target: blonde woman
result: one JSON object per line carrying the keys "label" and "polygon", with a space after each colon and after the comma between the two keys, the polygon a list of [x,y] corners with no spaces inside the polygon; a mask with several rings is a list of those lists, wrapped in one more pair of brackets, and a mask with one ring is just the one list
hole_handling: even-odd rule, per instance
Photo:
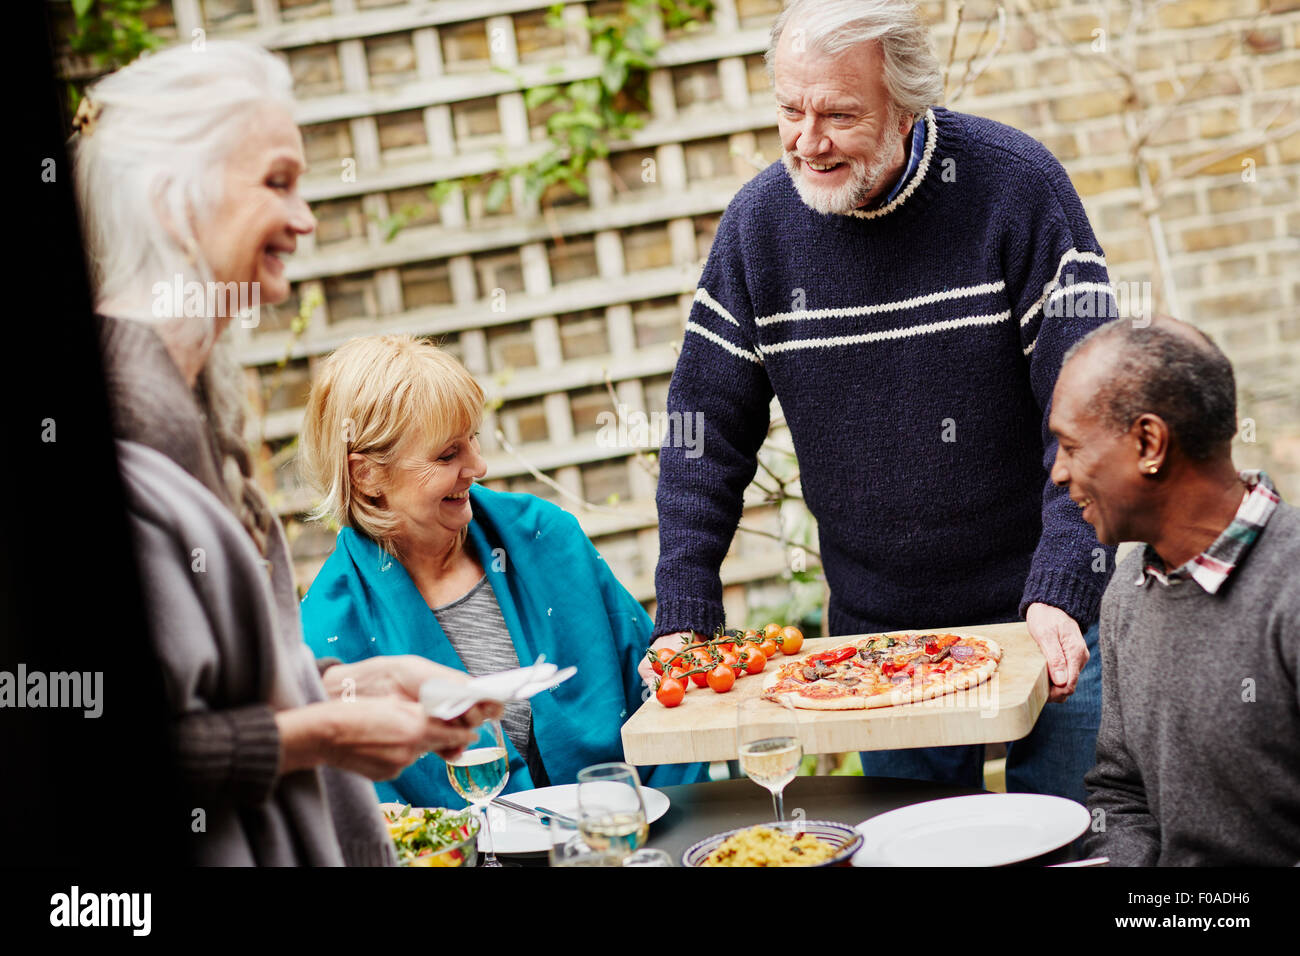
{"label": "blonde woman", "polygon": [[[318,514],[342,526],[336,546],[302,602],[305,637],[317,654],[361,662],[376,654],[417,654],[450,668],[481,674],[532,663],[540,653],[558,666],[576,665],[579,674],[552,691],[506,707],[503,724],[511,759],[507,793],[574,781],[580,768],[600,762],[623,759],[620,726],[643,701],[637,665],[649,642],[651,622],[643,608],[617,580],[570,513],[536,496],[491,491],[477,484],[487,473],[477,437],[485,400],[478,384],[456,360],[427,341],[396,335],[352,339],[322,363],[310,394],[300,441],[300,461],[306,477],[324,496]],[[431,756],[412,766],[394,781],[376,785],[382,800],[458,807],[463,802],[450,787],[443,762]],[[642,770],[643,783],[664,785],[704,780],[704,764],[683,764]]]}
{"label": "blonde woman", "polygon": [[414,699],[421,679],[443,671],[417,657],[374,659],[361,666],[318,666],[302,640],[295,589],[283,531],[255,482],[243,433],[241,373],[215,346],[240,301],[280,302],[290,293],[282,257],[315,223],[296,187],[305,165],[301,137],[291,118],[291,81],[286,67],[265,51],[237,44],[209,43],[201,53],[180,47],[146,57],[96,84],[81,106],[74,138],[76,182],[94,288],[114,430],[153,641],[172,712],[172,737],[191,803],[204,811],[204,828],[193,828],[188,810],[176,829],[195,862],[214,864],[390,864],[395,856],[367,779],[389,779],[427,750],[454,756],[473,738],[469,728],[498,706],[478,707],[457,726],[427,718]]}

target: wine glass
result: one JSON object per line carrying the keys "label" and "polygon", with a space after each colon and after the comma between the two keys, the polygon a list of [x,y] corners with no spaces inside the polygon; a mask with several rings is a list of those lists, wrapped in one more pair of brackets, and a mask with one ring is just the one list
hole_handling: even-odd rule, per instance
{"label": "wine glass", "polygon": [[488,805],[504,788],[509,778],[509,761],[499,720],[487,720],[477,728],[478,738],[457,757],[446,762],[448,776],[452,787],[481,813],[488,841],[487,856],[482,866],[499,867],[503,865],[496,859],[489,818]]}
{"label": "wine glass", "polygon": [[578,827],[584,841],[593,850],[608,854],[617,866],[629,854],[643,845],[648,837],[648,827],[639,778],[635,769],[626,763],[617,762],[593,765],[580,771],[578,775]]}
{"label": "wine glass", "polygon": [[795,708],[785,702],[775,702],[755,699],[743,701],[737,708],[737,744],[741,769],[753,781],[771,792],[777,821],[784,821],[783,804],[783,789],[796,777],[803,754]]}
{"label": "wine glass", "polygon": [[548,822],[548,830],[550,839],[549,862],[552,867],[598,867],[619,866],[620,860],[606,851],[594,849],[586,843],[579,829],[578,821],[572,818],[552,816]]}

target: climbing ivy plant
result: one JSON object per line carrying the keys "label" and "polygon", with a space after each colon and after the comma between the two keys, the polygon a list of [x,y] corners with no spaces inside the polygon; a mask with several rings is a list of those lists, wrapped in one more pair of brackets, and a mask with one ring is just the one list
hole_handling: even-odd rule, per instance
{"label": "climbing ivy plant", "polygon": [[[713,10],[713,0],[627,0],[617,13],[583,17],[577,24],[587,33],[591,51],[602,63],[597,76],[568,82],[526,87],[520,82],[527,110],[549,108],[545,124],[548,146],[540,156],[523,163],[510,163],[503,150],[501,168],[485,174],[441,181],[426,192],[432,202],[441,206],[456,190],[481,190],[487,210],[498,211],[510,195],[511,183],[517,178],[523,182],[523,198],[526,204],[545,198],[551,190],[566,188],[583,197],[588,193],[585,176],[591,162],[608,157],[612,144],[642,127],[650,108],[648,81],[654,58],[662,44],[651,29],[654,18],[659,15],[667,29],[693,30],[709,20]],[[412,220],[428,210],[419,203],[407,204],[380,222],[389,241]],[[558,2],[548,9],[547,24],[554,29],[565,29],[564,5]]]}

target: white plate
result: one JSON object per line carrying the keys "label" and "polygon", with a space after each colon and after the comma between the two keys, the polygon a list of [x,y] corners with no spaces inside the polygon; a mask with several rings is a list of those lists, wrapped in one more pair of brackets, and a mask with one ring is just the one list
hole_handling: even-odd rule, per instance
{"label": "white plate", "polygon": [[[544,853],[550,850],[549,830],[534,818],[491,803],[488,808],[492,839],[496,853]],[[506,800],[530,808],[541,806],[576,819],[578,813],[577,784],[570,784],[500,795]],[[641,786],[648,824],[656,821],[669,810],[670,799],[659,790]],[[480,830],[478,844],[480,852],[487,852],[488,838],[485,830]]]}
{"label": "white plate", "polygon": [[865,842],[853,858],[854,866],[996,866],[1029,859],[1066,845],[1089,827],[1090,815],[1083,805],[1064,798],[1037,794],[1015,793],[970,795],[926,802],[890,811],[856,825]]}

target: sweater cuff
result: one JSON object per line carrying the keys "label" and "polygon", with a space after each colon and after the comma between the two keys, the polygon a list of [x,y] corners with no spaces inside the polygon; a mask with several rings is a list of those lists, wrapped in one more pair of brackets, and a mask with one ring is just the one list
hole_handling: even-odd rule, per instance
{"label": "sweater cuff", "polygon": [[252,705],[226,710],[188,714],[177,722],[175,736],[181,768],[191,787],[202,796],[216,796],[225,801],[241,805],[261,803],[269,798],[278,774],[281,756],[281,740],[273,709],[268,705]]}
{"label": "sweater cuff", "polygon": [[1032,570],[1026,583],[1019,609],[1019,616],[1024,620],[1029,604],[1041,603],[1058,608],[1068,614],[1079,626],[1081,631],[1085,631],[1098,619],[1102,592],[1096,583],[1059,569]]}
{"label": "sweater cuff", "polygon": [[677,598],[657,603],[655,627],[651,635],[651,642],[663,635],[684,631],[693,631],[709,635],[725,622],[725,613],[721,603],[695,598]]}

